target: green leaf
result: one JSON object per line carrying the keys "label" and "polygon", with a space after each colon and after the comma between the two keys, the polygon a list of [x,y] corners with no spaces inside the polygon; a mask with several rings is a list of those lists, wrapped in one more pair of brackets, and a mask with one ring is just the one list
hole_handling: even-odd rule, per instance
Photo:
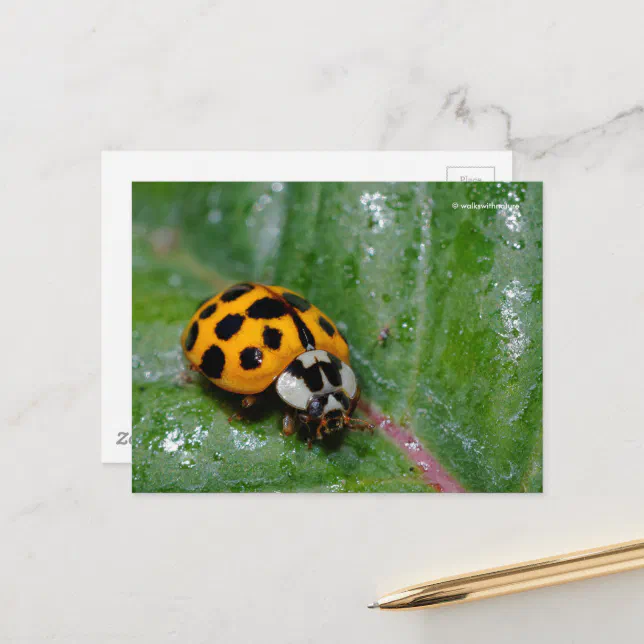
{"label": "green leaf", "polygon": [[[542,490],[542,184],[312,184],[192,184],[134,184],[133,204],[133,490],[139,491],[432,491],[422,467],[408,457],[415,449],[428,450],[467,491],[517,492]],[[227,420],[238,409],[239,397],[223,392],[186,372],[177,338],[199,301],[238,279],[280,284],[302,293],[331,317],[349,339],[353,364],[368,405],[382,411],[414,438],[406,446],[378,428],[374,434],[351,432],[307,449],[304,439],[280,435],[281,406],[272,398],[244,421]],[[513,209],[484,206],[507,203]]]}

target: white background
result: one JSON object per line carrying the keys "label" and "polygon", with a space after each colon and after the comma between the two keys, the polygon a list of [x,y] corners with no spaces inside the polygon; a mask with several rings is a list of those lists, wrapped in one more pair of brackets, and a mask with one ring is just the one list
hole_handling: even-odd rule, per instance
{"label": "white background", "polygon": [[[2,8],[3,99],[0,105],[2,207],[3,343],[0,533],[0,641],[15,642],[455,642],[640,642],[644,616],[644,571],[463,606],[400,614],[369,612],[364,606],[379,594],[426,578],[644,536],[644,406],[642,388],[644,300],[644,89],[641,72],[641,3],[616,1],[596,9],[586,2],[327,2],[309,6],[301,2],[21,2]],[[99,465],[100,329],[100,151],[106,149],[492,149],[513,149],[515,178],[545,181],[545,464],[545,496],[131,496],[128,468]]]}

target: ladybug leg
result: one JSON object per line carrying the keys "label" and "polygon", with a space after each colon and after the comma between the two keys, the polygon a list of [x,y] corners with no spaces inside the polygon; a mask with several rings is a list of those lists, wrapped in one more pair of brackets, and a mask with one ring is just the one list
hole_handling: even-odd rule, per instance
{"label": "ladybug leg", "polygon": [[253,395],[248,395],[243,398],[241,404],[242,408],[246,409],[254,405],[257,401],[257,397]]}
{"label": "ladybug leg", "polygon": [[[243,409],[247,409],[254,405],[257,401],[257,397],[252,395],[248,395],[243,398],[241,402],[241,406]],[[235,412],[228,418],[228,422],[231,422],[233,420],[244,420],[244,416],[242,416],[239,412]]]}
{"label": "ladybug leg", "polygon": [[354,429],[363,431],[366,430],[370,431],[371,434],[373,434],[375,426],[373,424],[363,420],[349,417],[347,414],[343,418],[345,425],[350,429]]}
{"label": "ladybug leg", "polygon": [[289,436],[293,434],[295,430],[295,418],[294,414],[290,410],[286,410],[284,414],[282,426],[282,431],[285,436]]}
{"label": "ladybug leg", "polygon": [[[304,414],[300,414],[298,417],[301,424],[306,428],[309,435],[311,431],[308,423],[312,420],[308,415]],[[307,445],[308,449],[312,449],[312,439],[310,436],[307,440]]]}
{"label": "ladybug leg", "polygon": [[322,440],[324,435],[327,433],[328,423],[327,418],[323,417],[320,421],[316,429],[316,436],[317,440]]}
{"label": "ladybug leg", "polygon": [[343,421],[346,427],[352,429],[369,430],[373,435],[374,425],[366,421],[365,421],[351,417],[357,407],[360,398],[361,392],[360,388],[358,387],[349,409],[343,417]]}

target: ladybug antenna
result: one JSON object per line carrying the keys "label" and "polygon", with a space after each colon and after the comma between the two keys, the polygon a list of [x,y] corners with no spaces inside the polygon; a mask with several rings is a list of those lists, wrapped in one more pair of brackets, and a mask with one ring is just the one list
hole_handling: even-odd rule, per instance
{"label": "ladybug antenna", "polygon": [[373,433],[375,425],[366,421],[360,419],[344,416],[344,422],[345,426],[352,430],[358,430],[363,431],[367,430]]}

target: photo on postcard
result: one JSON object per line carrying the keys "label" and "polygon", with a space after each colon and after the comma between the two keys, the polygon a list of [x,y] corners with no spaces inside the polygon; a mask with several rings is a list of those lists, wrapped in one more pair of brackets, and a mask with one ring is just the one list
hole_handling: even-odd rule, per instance
{"label": "photo on postcard", "polygon": [[134,182],[132,189],[132,485],[135,492],[542,492],[542,183],[420,183],[276,182]]}

